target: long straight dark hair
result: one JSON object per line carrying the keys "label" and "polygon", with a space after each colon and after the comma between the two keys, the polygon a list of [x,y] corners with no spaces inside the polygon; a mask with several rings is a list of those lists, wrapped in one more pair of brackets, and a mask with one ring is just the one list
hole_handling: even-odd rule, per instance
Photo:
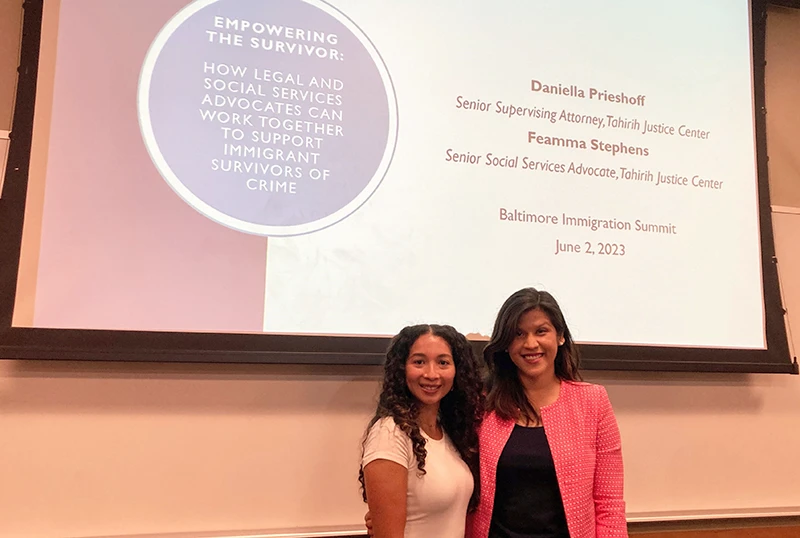
{"label": "long straight dark hair", "polygon": [[521,317],[527,312],[536,309],[540,310],[548,316],[558,335],[564,339],[564,343],[559,346],[555,360],[555,374],[559,379],[569,381],[581,381],[579,352],[573,340],[562,311],[554,297],[550,293],[532,288],[524,288],[511,295],[501,307],[496,318],[491,338],[483,352],[488,371],[486,387],[487,393],[486,403],[487,411],[493,411],[501,418],[507,420],[517,420],[521,418],[533,423],[539,423],[541,418],[526,396],[516,367],[507,350],[515,338]]}

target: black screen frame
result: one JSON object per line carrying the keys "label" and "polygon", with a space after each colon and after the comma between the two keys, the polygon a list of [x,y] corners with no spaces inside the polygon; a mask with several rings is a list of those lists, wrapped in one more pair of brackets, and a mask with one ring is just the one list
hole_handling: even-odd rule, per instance
{"label": "black screen frame", "polygon": [[[0,260],[6,260],[0,264],[0,359],[217,363],[245,363],[351,365],[376,365],[382,363],[388,339],[372,338],[237,334],[183,333],[97,330],[48,329],[11,327],[19,266],[32,139],[43,8],[44,0],[26,0],[25,5],[17,95],[3,194],[0,198]],[[790,356],[775,255],[767,166],[765,85],[767,1],[751,0],[751,14],[753,77],[758,174],[759,218],[761,227],[762,265],[767,350],[603,345],[581,345],[584,369],[597,370],[768,373],[798,373],[797,361]],[[472,342],[479,352],[484,342]]]}

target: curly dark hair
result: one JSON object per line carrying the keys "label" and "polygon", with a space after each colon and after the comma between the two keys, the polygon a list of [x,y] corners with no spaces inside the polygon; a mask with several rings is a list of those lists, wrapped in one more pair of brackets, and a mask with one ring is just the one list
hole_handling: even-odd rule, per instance
{"label": "curly dark hair", "polygon": [[[478,362],[471,345],[465,336],[449,325],[424,324],[405,327],[391,341],[387,350],[381,392],[375,414],[368,425],[362,446],[362,455],[367,435],[374,424],[384,417],[391,417],[399,428],[411,439],[418,470],[421,474],[425,474],[425,462],[427,453],[418,422],[419,404],[408,388],[406,381],[406,365],[412,345],[423,335],[430,334],[441,338],[449,345],[453,358],[456,373],[452,390],[440,401],[439,420],[441,426],[470,470],[474,481],[474,487],[468,510],[473,511],[478,504],[480,489],[477,429],[482,420],[484,411],[484,398]],[[367,502],[363,466],[359,470],[359,479],[363,500]]]}
{"label": "curly dark hair", "polygon": [[493,411],[501,418],[507,420],[516,420],[521,417],[531,422],[540,422],[540,417],[528,400],[518,376],[518,370],[507,351],[515,337],[521,316],[530,310],[539,309],[548,316],[556,331],[564,340],[564,344],[560,345],[555,360],[555,374],[560,380],[581,381],[579,352],[558,303],[550,293],[532,288],[524,288],[514,293],[504,302],[496,318],[491,339],[484,349],[483,356],[488,367],[486,404],[488,411]]}

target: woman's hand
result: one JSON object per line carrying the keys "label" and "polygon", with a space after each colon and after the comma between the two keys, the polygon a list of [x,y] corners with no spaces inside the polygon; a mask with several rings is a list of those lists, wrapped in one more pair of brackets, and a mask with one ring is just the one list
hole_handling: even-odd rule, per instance
{"label": "woman's hand", "polygon": [[372,519],[371,512],[367,511],[365,515],[365,526],[367,530],[368,536],[372,537],[374,536]]}

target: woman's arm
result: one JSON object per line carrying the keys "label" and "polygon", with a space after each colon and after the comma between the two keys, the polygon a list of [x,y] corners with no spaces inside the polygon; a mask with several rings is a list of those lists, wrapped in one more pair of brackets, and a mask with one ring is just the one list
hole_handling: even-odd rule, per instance
{"label": "woman's arm", "polygon": [[381,459],[377,459],[367,464],[364,468],[365,489],[371,520],[371,529],[370,536],[377,538],[403,538],[406,520],[406,503],[408,483],[408,470],[401,465],[392,461]]}
{"label": "woman's arm", "polygon": [[600,400],[599,418],[597,435],[596,456],[596,462],[593,492],[595,506],[596,528],[596,538],[616,538],[628,536],[626,519],[625,515],[623,465],[620,434],[613,410],[604,388]]}

